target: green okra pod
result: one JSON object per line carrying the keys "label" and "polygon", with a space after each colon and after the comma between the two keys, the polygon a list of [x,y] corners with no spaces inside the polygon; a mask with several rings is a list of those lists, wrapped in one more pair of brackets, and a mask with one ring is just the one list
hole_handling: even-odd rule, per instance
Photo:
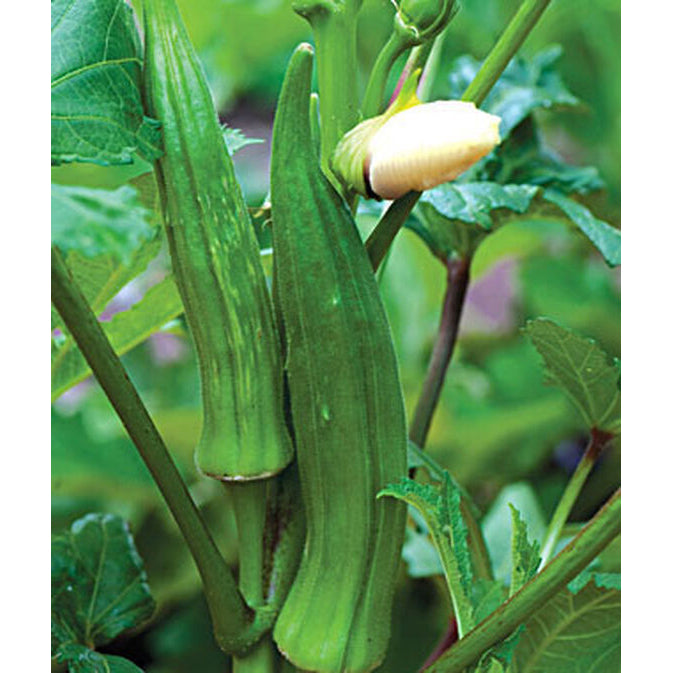
{"label": "green okra pod", "polygon": [[223,136],[203,70],[188,36],[174,0],[145,0],[145,89],[148,111],[163,123],[164,155],[155,165],[174,273],[198,355],[204,414],[203,431],[196,450],[196,462],[203,473],[222,480],[249,480],[276,474],[292,459],[292,446],[283,420],[282,371],[278,337],[260,258],[260,250]]}
{"label": "green okra pod", "polygon": [[283,86],[274,125],[271,168],[271,189],[275,275],[287,349],[286,364],[302,496],[306,517],[306,541],[298,572],[275,626],[274,637],[279,648],[297,668],[328,673],[369,671],[382,661],[389,637],[392,598],[404,532],[405,506],[375,497],[380,490],[406,472],[406,425],[396,359],[386,316],[370,263],[347,206],[322,173],[310,130],[309,103],[313,52],[309,45],[302,45],[294,52]]}

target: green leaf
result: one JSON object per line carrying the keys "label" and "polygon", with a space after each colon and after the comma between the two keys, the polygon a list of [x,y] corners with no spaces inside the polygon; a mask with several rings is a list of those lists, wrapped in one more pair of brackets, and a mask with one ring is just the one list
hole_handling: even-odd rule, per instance
{"label": "green leaf", "polygon": [[534,185],[505,185],[484,181],[464,183],[446,183],[423,193],[415,210],[417,217],[410,219],[405,225],[419,235],[434,255],[443,261],[456,252],[459,256],[472,256],[485,235],[510,222],[525,217],[553,217],[572,222],[580,229],[601,253],[609,265],[614,266],[620,263],[621,233],[609,224],[593,216],[587,208],[555,190],[546,190]]}
{"label": "green leaf", "polygon": [[129,263],[133,255],[143,243],[154,237],[156,230],[152,223],[152,213],[141,205],[135,188],[125,185],[114,191],[51,184],[52,242],[64,253],[75,252],[84,257],[90,259],[104,256],[113,262]]}
{"label": "green leaf", "polygon": [[589,427],[612,433],[618,432],[620,413],[620,369],[617,362],[611,359],[593,340],[582,337],[548,319],[540,318],[528,322],[524,330],[543,359],[549,379],[564,391],[577,407]]}
{"label": "green leaf", "polygon": [[51,151],[53,164],[76,161],[91,162],[103,165],[131,163],[135,151],[151,162],[161,156],[159,122],[144,116],[141,95],[141,49],[132,9],[124,0],[53,0],[51,4]]}
{"label": "green leaf", "polygon": [[443,574],[443,568],[436,548],[431,541],[428,528],[421,514],[416,510],[412,508],[410,514],[414,524],[408,524],[405,531],[405,539],[402,551],[402,557],[406,564],[409,577],[416,578],[439,576]]}
{"label": "green leaf", "polygon": [[81,645],[71,644],[63,646],[59,652],[59,661],[68,663],[68,669],[69,673],[143,673],[143,671],[129,660],[115,655],[101,654]]}
{"label": "green leaf", "polygon": [[[530,535],[533,547],[538,547],[545,534],[547,522],[539,504],[534,490],[529,484],[521,482],[509,485],[502,489],[484,517],[482,524],[483,533],[492,563],[495,577],[508,584],[516,574],[518,582],[520,576],[515,570],[517,564],[513,565],[514,553],[517,546],[522,545],[515,560],[525,556],[529,558],[535,555],[524,547],[524,533],[526,541]],[[520,517],[515,517],[513,509],[522,515],[527,524],[524,531]],[[533,562],[523,564],[527,569]]]}
{"label": "green leaf", "polygon": [[553,188],[566,194],[575,193],[585,194],[606,187],[595,166],[575,166],[566,163],[541,141],[536,124],[532,117],[528,117],[516,126],[505,140],[487,157],[461,176],[460,182],[468,182],[479,180],[493,181],[502,184],[527,184]]}
{"label": "green leaf", "polygon": [[461,497],[460,490],[448,473],[444,471],[444,480],[441,487],[429,484],[421,484],[405,477],[399,482],[388,486],[379,493],[377,497],[390,496],[402,500],[413,506],[422,514],[438,552],[450,592],[461,635],[474,626],[473,609],[471,598],[473,578],[470,553],[467,542],[468,530],[460,511]]}
{"label": "green leaf", "polygon": [[[110,321],[103,323],[103,328],[113,348],[118,355],[123,355],[182,313],[183,308],[180,296],[171,275],[148,290],[142,299],[128,310],[115,314]],[[52,399],[56,398],[64,392],[87,377],[91,372],[81,352],[70,338],[55,344],[52,350],[52,370],[51,381]]]}
{"label": "green leaf", "polygon": [[535,575],[541,560],[540,553],[540,544],[536,541],[530,542],[528,538],[528,530],[525,522],[516,508],[509,502],[512,518],[512,541],[511,545],[512,567],[512,573],[510,585],[510,596],[515,593]]}
{"label": "green leaf", "polygon": [[92,648],[107,643],[124,631],[142,623],[152,615],[155,605],[150,593],[144,569],[127,526],[121,518],[107,514],[90,514],[76,521],[68,531],[52,538],[52,651],[57,654],[64,645],[74,643]]}
{"label": "green leaf", "polygon": [[[502,138],[507,137],[511,130],[538,108],[548,109],[557,106],[577,106],[580,102],[565,86],[557,69],[557,63],[562,54],[562,48],[558,45],[549,45],[528,60],[518,56],[511,61],[481,106],[486,111],[501,117],[500,133]],[[482,65],[471,56],[464,55],[455,60],[449,72],[449,98],[459,99]]]}
{"label": "green leaf", "polygon": [[525,623],[524,630],[514,654],[512,673],[617,673],[620,669],[620,592],[615,589],[601,588],[592,580],[575,594],[565,588]]}
{"label": "green leaf", "polygon": [[571,221],[580,229],[601,253],[610,266],[618,266],[621,262],[621,232],[607,223],[593,216],[589,209],[557,191],[548,189],[543,192],[542,198],[555,206]]}
{"label": "green leaf", "polygon": [[241,130],[224,125],[223,125],[222,129],[225,142],[228,151],[231,156],[244,147],[250,145],[264,143],[263,139],[247,137]]}

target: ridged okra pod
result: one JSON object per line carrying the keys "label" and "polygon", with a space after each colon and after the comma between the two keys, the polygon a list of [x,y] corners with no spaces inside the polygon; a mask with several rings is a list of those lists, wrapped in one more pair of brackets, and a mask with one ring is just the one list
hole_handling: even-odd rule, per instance
{"label": "ridged okra pod", "polygon": [[202,473],[224,480],[249,480],[277,473],[291,461],[292,449],[283,418],[282,375],[278,337],[260,258],[260,252],[200,62],[191,43],[174,0],[145,0],[145,87],[148,109],[163,125],[164,155],[155,165],[174,273],[198,355],[204,415],[203,431],[196,450],[196,461]]}
{"label": "ridged okra pod", "polygon": [[307,537],[298,572],[273,632],[279,648],[297,668],[325,673],[368,672],[383,660],[389,638],[392,600],[404,531],[405,505],[376,497],[380,490],[406,473],[406,424],[396,359],[387,320],[372,268],[349,210],[322,173],[310,132],[309,103],[313,51],[309,45],[300,45],[292,57],[282,90],[274,124],[271,167],[271,189],[275,274],[287,348],[287,370],[302,495],[307,523]]}

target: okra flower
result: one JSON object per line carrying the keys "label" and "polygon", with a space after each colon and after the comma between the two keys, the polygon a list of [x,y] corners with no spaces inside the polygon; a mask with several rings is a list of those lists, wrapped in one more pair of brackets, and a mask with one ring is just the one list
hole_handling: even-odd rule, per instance
{"label": "okra flower", "polygon": [[454,100],[420,104],[414,96],[404,105],[396,101],[386,113],[362,123],[346,134],[337,148],[334,158],[334,170],[347,185],[365,196],[383,199],[396,199],[411,191],[423,191],[454,179],[487,154],[500,142],[499,131],[500,118],[480,110],[472,103]]}

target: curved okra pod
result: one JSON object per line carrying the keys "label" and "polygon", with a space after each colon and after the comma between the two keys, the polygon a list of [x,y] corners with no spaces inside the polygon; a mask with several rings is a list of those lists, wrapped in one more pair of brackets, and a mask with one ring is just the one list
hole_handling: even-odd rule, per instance
{"label": "curved okra pod", "polygon": [[370,671],[383,659],[389,638],[392,598],[404,532],[405,506],[375,497],[380,490],[406,472],[406,425],[396,360],[389,327],[371,265],[347,207],[322,173],[311,136],[309,112],[312,48],[304,44],[294,52],[284,83],[275,120],[272,150],[271,175],[275,276],[287,348],[287,371],[303,502],[306,515],[307,535],[300,566],[274,629],[274,641],[291,662],[301,669],[331,673]]}

